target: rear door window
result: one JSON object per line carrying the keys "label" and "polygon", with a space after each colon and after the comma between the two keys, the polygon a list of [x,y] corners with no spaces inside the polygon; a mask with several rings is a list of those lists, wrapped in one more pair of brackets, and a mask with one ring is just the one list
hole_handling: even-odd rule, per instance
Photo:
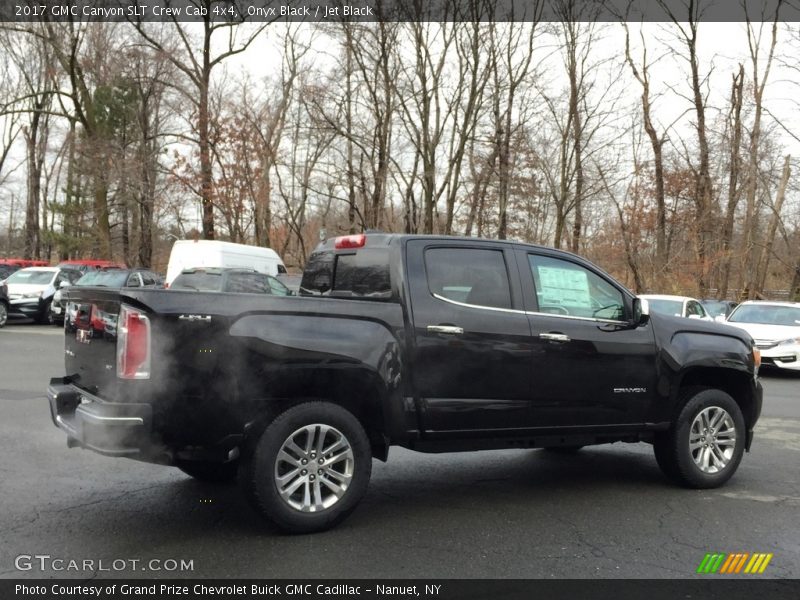
{"label": "rear door window", "polygon": [[425,265],[429,290],[436,297],[474,306],[511,309],[511,295],[508,274],[502,250],[449,247],[447,248],[430,248],[425,251]]}

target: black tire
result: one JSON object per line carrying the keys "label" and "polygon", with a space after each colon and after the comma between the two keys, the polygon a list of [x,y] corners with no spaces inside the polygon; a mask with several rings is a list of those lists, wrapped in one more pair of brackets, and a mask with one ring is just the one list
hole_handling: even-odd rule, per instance
{"label": "black tire", "polygon": [[36,321],[39,324],[53,324],[53,316],[50,310],[51,303],[49,301],[42,309],[41,313],[37,316]]}
{"label": "black tire", "polygon": [[[743,456],[745,441],[745,423],[740,407],[730,395],[721,390],[709,388],[693,388],[684,395],[685,402],[674,424],[668,431],[659,433],[654,441],[655,457],[663,473],[670,479],[683,486],[698,489],[707,489],[721,486],[731,478],[737,469]],[[701,414],[723,416],[721,410],[730,418],[723,418],[718,428],[726,423],[726,434],[712,428],[708,434],[703,428],[702,421],[698,421],[695,433],[697,448],[690,450],[690,434],[696,419],[702,419]],[[730,445],[731,435],[735,436],[735,441]],[[706,465],[698,464],[703,462],[704,451]],[[717,433],[720,441],[717,447]]]}
{"label": "black tire", "polygon": [[[341,407],[327,402],[308,402],[288,409],[273,420],[265,429],[256,444],[252,456],[241,466],[240,483],[249,500],[262,515],[284,532],[298,534],[322,531],[337,525],[354,510],[366,492],[371,474],[372,456],[369,440],[361,424],[353,414]],[[286,468],[289,463],[279,459],[279,454],[290,439],[294,441],[302,440],[308,427],[316,436],[323,430],[313,425],[328,426],[330,432],[321,436],[324,447],[329,447],[338,434],[350,448],[349,458],[319,465],[313,448],[311,453],[302,455],[307,462],[307,468],[299,466]],[[290,483],[302,481],[295,494],[286,499],[280,495],[276,478],[283,467]],[[290,503],[301,504],[306,502],[301,490],[308,489],[314,500],[325,500],[329,505],[310,512]],[[323,485],[325,481],[337,483],[331,476],[331,471],[335,471],[338,479],[345,472],[351,477],[340,496]],[[321,458],[339,458],[335,453]]]}
{"label": "black tire", "polygon": [[225,463],[218,463],[206,461],[187,461],[179,461],[175,464],[180,470],[197,480],[205,482],[216,483],[226,483],[231,482],[236,478],[238,469],[238,461],[232,461]]}
{"label": "black tire", "polygon": [[0,301],[0,329],[6,325],[8,318],[8,308],[5,302]]}

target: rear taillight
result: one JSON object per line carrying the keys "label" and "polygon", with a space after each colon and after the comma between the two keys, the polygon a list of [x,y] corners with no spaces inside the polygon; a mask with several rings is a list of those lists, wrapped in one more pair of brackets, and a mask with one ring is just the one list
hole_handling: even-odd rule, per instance
{"label": "rear taillight", "polygon": [[336,249],[342,249],[361,248],[365,246],[366,240],[366,234],[356,234],[354,235],[342,236],[335,238],[334,245]]}
{"label": "rear taillight", "polygon": [[123,304],[120,308],[118,319],[117,338],[117,376],[122,379],[148,379],[150,375],[151,358],[150,337],[150,322],[148,317],[138,310]]}

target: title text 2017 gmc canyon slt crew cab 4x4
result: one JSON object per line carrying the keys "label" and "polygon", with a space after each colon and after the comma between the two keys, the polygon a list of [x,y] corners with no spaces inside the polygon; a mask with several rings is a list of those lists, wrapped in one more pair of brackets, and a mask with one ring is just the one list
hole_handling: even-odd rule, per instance
{"label": "title text 2017 gmc canyon slt crew cab 4x4", "polygon": [[669,477],[686,486],[710,489],[730,479],[751,442],[763,394],[757,377],[759,356],[748,333],[728,326],[647,313],[647,305],[591,263],[564,251],[503,241],[387,234],[359,234],[326,241],[309,257],[298,298],[162,290],[69,288],[65,346],[66,377],[53,379],[48,392],[53,420],[68,435],[68,443],[104,454],[176,466],[198,479],[225,480],[236,477],[257,509],[286,532],[311,532],[337,524],[353,510],[367,489],[373,457],[386,460],[391,444],[429,453],[498,448],[566,448],[621,441],[653,443],[658,464]]}

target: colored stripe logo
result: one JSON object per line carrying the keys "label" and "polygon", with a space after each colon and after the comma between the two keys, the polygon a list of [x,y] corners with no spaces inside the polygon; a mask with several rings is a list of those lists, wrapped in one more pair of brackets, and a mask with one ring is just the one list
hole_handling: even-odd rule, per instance
{"label": "colored stripe logo", "polygon": [[706,553],[696,572],[700,574],[763,574],[773,557],[773,553]]}

